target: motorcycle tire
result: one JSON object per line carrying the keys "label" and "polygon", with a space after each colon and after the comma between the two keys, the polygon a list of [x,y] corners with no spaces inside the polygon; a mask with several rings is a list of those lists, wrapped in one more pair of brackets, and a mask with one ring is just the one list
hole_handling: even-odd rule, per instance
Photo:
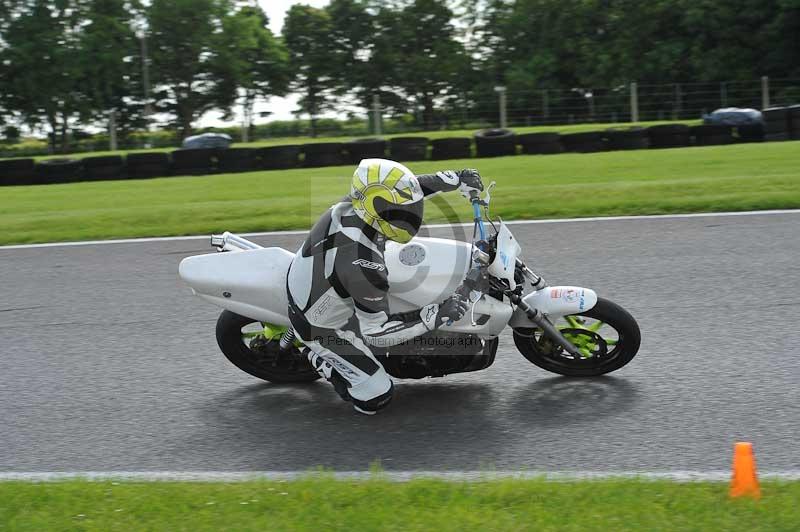
{"label": "motorcycle tire", "polygon": [[265,343],[265,350],[260,353],[251,349],[249,345],[244,342],[242,335],[242,328],[258,321],[226,310],[219,315],[216,327],[216,336],[219,347],[228,360],[241,370],[255,377],[274,383],[302,383],[316,381],[320,376],[305,358],[300,357],[296,347],[292,347],[294,353],[282,356],[279,352],[279,341],[270,341]]}
{"label": "motorcycle tire", "polygon": [[575,360],[545,351],[534,335],[535,329],[514,329],[514,343],[520,352],[526,359],[542,369],[565,376],[583,377],[598,376],[618,370],[630,362],[638,352],[641,340],[640,330],[634,318],[622,307],[604,298],[598,298],[597,304],[589,310],[573,316],[583,316],[601,321],[617,331],[618,339],[612,350],[602,357]]}

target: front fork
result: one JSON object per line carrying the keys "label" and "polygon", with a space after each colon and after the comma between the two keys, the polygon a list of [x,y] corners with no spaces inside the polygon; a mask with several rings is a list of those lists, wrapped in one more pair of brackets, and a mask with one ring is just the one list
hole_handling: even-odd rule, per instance
{"label": "front fork", "polygon": [[543,331],[544,334],[563,348],[568,353],[575,358],[579,359],[584,357],[576,346],[566,338],[543,313],[527,304],[517,292],[511,292],[508,295],[512,303],[525,312],[526,316]]}

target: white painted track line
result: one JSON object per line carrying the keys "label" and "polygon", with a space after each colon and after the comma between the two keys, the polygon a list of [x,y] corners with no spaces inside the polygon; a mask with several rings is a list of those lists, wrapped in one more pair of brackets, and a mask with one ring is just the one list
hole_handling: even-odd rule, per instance
{"label": "white painted track line", "polygon": [[[0,481],[23,481],[46,482],[80,479],[92,481],[145,481],[238,482],[254,480],[291,480],[303,478],[334,478],[340,480],[366,480],[377,478],[398,482],[405,482],[420,478],[467,482],[509,479],[542,479],[550,481],[570,481],[616,479],[666,480],[680,482],[698,482],[702,481],[725,482],[730,481],[731,473],[726,471],[659,471],[655,472],[639,471],[581,472],[559,471],[554,472],[532,471],[389,471],[376,473],[351,471],[337,472],[290,471],[238,472],[191,472],[169,471],[135,472],[77,472],[12,472],[0,473]],[[759,473],[759,478],[767,480],[800,480],[800,470]]]}
{"label": "white painted track line", "polygon": [[[506,221],[507,225],[549,224],[558,223],[577,223],[640,220],[665,220],[710,217],[723,217],[771,215],[800,214],[800,209],[785,209],[781,210],[747,211],[731,212],[648,215],[595,217],[531,220],[522,220]],[[159,237],[63,242],[0,246],[0,251],[22,249],[57,247],[86,246],[118,244],[201,240],[209,240],[211,235],[194,235],[190,236]],[[307,233],[307,230],[291,230],[287,231],[276,231],[249,233],[240,233],[240,236],[249,237],[254,237],[302,235]],[[434,228],[449,227],[453,224],[433,224],[424,226],[429,229]],[[472,226],[471,222],[456,225],[468,227]]]}

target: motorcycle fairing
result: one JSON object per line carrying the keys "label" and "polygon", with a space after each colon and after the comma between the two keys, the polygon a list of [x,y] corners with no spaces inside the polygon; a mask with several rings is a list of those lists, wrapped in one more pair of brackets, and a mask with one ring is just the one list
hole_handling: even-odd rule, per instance
{"label": "motorcycle fairing", "polygon": [[288,315],[288,300],[286,292],[286,282],[288,269],[295,254],[278,247],[271,247],[251,250],[198,255],[185,258],[179,265],[179,275],[191,288],[194,294],[218,306],[244,316],[281,326],[290,326]]}
{"label": "motorcycle fairing", "polygon": [[499,279],[505,279],[508,283],[511,290],[516,289],[515,275],[516,261],[521,252],[521,248],[517,241],[505,223],[501,222],[499,230],[496,237],[497,241],[497,250],[494,261],[488,268],[488,272],[495,277]]}
{"label": "motorcycle fairing", "polygon": [[[582,313],[594,307],[598,301],[596,292],[588,288],[573,286],[552,286],[526,295],[523,299],[529,306],[542,312],[553,320],[563,316]],[[535,326],[521,309],[517,308],[514,312],[509,324],[513,328],[526,328]]]}

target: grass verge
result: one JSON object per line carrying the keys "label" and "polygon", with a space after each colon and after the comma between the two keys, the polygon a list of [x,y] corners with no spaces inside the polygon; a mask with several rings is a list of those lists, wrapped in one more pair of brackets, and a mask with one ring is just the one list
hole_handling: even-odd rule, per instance
{"label": "grass verge", "polygon": [[19,531],[60,530],[110,531],[153,530],[187,531],[218,530],[483,530],[534,530],[541,531],[630,530],[665,531],[688,530],[795,530],[800,520],[800,482],[765,482],[762,487],[765,496],[760,500],[729,500],[725,483],[678,483],[666,481],[616,480],[549,482],[542,480],[507,480],[467,483],[420,479],[400,484],[383,480],[348,481],[311,477],[293,482],[255,481],[236,483],[186,483],[168,482],[132,483],[71,481],[48,483],[0,482],[0,529]]}
{"label": "grass verge", "polygon": [[[493,197],[493,213],[509,219],[754,210],[800,207],[800,141],[698,148],[542,156],[523,156],[413,163],[409,165],[415,172],[431,172],[438,169],[477,167],[487,182],[495,179],[499,185]],[[40,186],[4,187],[0,192],[0,244],[47,242],[75,240],[201,234],[227,230],[240,232],[308,228],[325,208],[348,192],[353,166],[342,167],[124,181],[95,182]],[[469,220],[470,210],[460,197],[452,193],[429,203],[426,212],[426,222],[456,221],[447,212],[457,212],[463,221]]]}

